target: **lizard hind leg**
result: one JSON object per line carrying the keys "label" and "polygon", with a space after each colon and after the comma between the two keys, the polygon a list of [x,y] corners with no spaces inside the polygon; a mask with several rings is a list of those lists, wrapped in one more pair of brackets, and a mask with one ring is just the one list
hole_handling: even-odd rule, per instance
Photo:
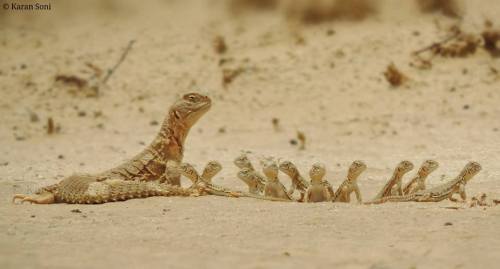
{"label": "lizard hind leg", "polygon": [[28,202],[38,204],[50,204],[55,203],[55,195],[49,192],[45,192],[41,194],[28,195],[20,194],[15,194],[12,200],[13,204],[18,199],[22,202],[20,203]]}

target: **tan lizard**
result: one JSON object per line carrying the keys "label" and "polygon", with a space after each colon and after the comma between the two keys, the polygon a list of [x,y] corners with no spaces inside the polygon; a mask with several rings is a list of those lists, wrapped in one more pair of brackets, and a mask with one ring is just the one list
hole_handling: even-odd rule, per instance
{"label": "tan lizard", "polygon": [[199,189],[201,188],[204,191],[209,194],[221,196],[234,197],[241,197],[242,194],[214,184],[212,182],[212,178],[223,169],[219,162],[215,161],[210,161],[205,167],[203,171],[201,177],[192,164],[187,163],[183,163],[178,166],[179,170],[181,174],[191,180],[193,184],[190,188]]}
{"label": "tan lizard", "polygon": [[267,197],[273,197],[282,199],[287,200],[293,200],[291,196],[288,193],[284,185],[280,182],[278,177],[279,169],[276,163],[274,162],[268,162],[263,164],[263,172],[267,179],[267,181],[264,190],[264,195]]}
{"label": "tan lizard", "polygon": [[409,182],[405,184],[402,190],[404,195],[410,194],[415,192],[417,191],[424,190],[426,189],[425,182],[429,174],[436,170],[437,169],[439,165],[436,161],[432,160],[425,160],[418,171],[416,176],[409,181]]}
{"label": "tan lizard", "polygon": [[305,197],[305,202],[319,202],[330,201],[332,197],[331,196],[330,192],[325,184],[323,179],[326,173],[326,170],[324,165],[320,163],[315,163],[310,170],[309,174],[311,181],[309,186],[307,189]]}
{"label": "tan lizard", "polygon": [[215,161],[209,161],[205,167],[200,177],[203,181],[210,183],[212,183],[212,178],[222,170],[222,166],[219,162]]}
{"label": "tan lizard", "polygon": [[412,201],[417,202],[438,202],[449,198],[452,201],[458,201],[452,196],[456,193],[458,193],[464,202],[466,199],[465,186],[468,182],[473,177],[481,170],[481,165],[476,162],[469,162],[455,179],[436,187],[424,190],[418,191],[414,193],[402,196],[390,196],[377,199],[365,204],[377,204],[387,202],[408,202]]}
{"label": "tan lizard", "polygon": [[[146,184],[141,181],[158,181],[158,183],[168,183],[172,185],[180,186],[180,177],[167,177],[169,174],[166,167],[168,161],[180,163],[183,157],[184,143],[190,129],[211,107],[211,101],[209,97],[195,93],[185,95],[171,106],[158,134],[151,144],[133,158],[114,168],[95,175],[73,175],[63,180],[58,184],[42,188],[33,195],[16,194],[13,200],[19,200],[40,204],[64,202],[69,203],[98,203],[142,197],[160,195],[167,193],[172,194],[183,189],[165,185]],[[164,189],[161,193],[150,189],[156,189],[158,186]],[[137,193],[139,189],[148,191],[142,191],[138,194],[131,195],[130,192]],[[138,181],[133,183],[127,181]]]}
{"label": "tan lizard", "polygon": [[237,175],[238,178],[247,184],[251,193],[256,193],[260,192],[261,193],[263,192],[266,181],[262,175],[256,171],[254,167],[246,154],[243,153],[235,159],[234,163],[237,167],[241,169],[241,170]]}
{"label": "tan lizard", "polygon": [[394,171],[392,176],[384,186],[381,190],[372,200],[377,200],[387,196],[391,196],[391,191],[394,186],[396,186],[398,195],[402,195],[402,177],[408,172],[412,170],[414,166],[411,162],[407,161],[401,161],[397,166]]}
{"label": "tan lizard", "polygon": [[332,200],[334,202],[345,202],[349,203],[351,194],[353,192],[355,193],[357,200],[360,204],[362,202],[362,198],[361,193],[359,187],[357,183],[357,179],[361,173],[365,171],[367,167],[365,163],[359,160],[355,160],[350,166],[348,172],[347,177],[341,184],[338,188]]}
{"label": "tan lizard", "polygon": [[248,168],[243,168],[238,172],[237,177],[241,180],[246,183],[249,189],[249,193],[255,194],[259,194],[263,193],[265,185],[265,182],[263,178],[262,178],[258,175],[252,170]]}
{"label": "tan lizard", "polygon": [[219,196],[232,197],[244,197],[257,199],[271,201],[285,201],[289,202],[289,199],[284,199],[277,197],[270,197],[252,193],[241,192],[232,190],[224,187],[213,184],[210,180],[223,168],[218,162],[214,161],[210,161],[206,166],[201,176],[191,164],[185,163],[178,166],[179,172],[185,176],[193,182],[193,186],[189,188],[200,190],[200,195],[205,194],[210,194]]}
{"label": "tan lizard", "polygon": [[307,191],[310,185],[310,183],[303,178],[300,173],[296,166],[291,162],[289,161],[284,161],[279,164],[279,170],[289,176],[292,182],[292,183],[288,191],[289,196],[292,196],[295,190],[297,190],[300,192],[300,196],[299,201],[304,201],[304,198]]}

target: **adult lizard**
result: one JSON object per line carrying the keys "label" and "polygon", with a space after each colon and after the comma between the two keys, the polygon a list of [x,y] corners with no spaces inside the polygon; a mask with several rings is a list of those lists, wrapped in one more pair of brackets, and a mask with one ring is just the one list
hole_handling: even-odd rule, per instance
{"label": "adult lizard", "polygon": [[[33,195],[14,194],[13,202],[17,199],[38,204],[46,204],[63,202],[70,203],[99,203],[143,197],[147,196],[184,194],[189,195],[193,194],[193,190],[185,190],[180,187],[180,176],[168,176],[169,172],[166,168],[168,162],[180,163],[183,157],[184,143],[190,129],[211,107],[211,98],[197,93],[190,93],[183,96],[172,105],[156,137],[148,147],[131,159],[116,167],[95,175],[73,175],[63,180],[57,184],[42,188]],[[152,181],[158,181],[154,184],[145,184]]]}

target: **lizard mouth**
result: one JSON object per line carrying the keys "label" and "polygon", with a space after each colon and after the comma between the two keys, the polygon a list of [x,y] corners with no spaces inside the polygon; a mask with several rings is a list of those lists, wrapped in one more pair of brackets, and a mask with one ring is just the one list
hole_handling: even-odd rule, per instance
{"label": "lizard mouth", "polygon": [[208,111],[211,107],[211,102],[208,102],[206,103],[201,106],[200,105],[199,111],[204,111],[204,112]]}

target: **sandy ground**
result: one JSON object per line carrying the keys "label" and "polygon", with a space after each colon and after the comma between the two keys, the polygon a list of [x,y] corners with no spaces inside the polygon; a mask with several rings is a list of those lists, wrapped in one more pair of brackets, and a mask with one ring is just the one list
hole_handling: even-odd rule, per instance
{"label": "sandy ground", "polygon": [[[431,157],[442,165],[427,181],[434,186],[454,177],[469,160],[482,163],[483,169],[468,186],[469,196],[483,192],[492,197],[500,197],[500,79],[490,68],[500,69],[500,63],[481,50],[472,56],[461,59],[436,58],[430,71],[409,67],[411,52],[446,36],[445,28],[457,22],[438,14],[420,14],[413,3],[393,0],[381,1],[378,13],[361,22],[339,21],[304,27],[299,31],[306,43],[299,46],[280,12],[253,12],[236,16],[228,14],[223,1],[153,1],[139,5],[132,1],[53,1],[50,11],[0,11],[0,254],[0,268],[233,268],[497,268],[500,261],[500,207],[470,208],[448,202],[428,204],[407,203],[370,206],[351,204],[294,204],[214,197],[186,198],[151,198],[99,205],[12,205],[10,201],[13,193],[27,193],[76,172],[97,172],[119,163],[142,149],[156,133],[167,109],[179,93],[200,91],[212,96],[213,109],[194,128],[188,138],[185,159],[200,168],[211,159],[219,160],[225,166],[216,183],[243,190],[245,186],[234,177],[237,171],[231,161],[243,150],[251,150],[254,162],[264,155],[293,160],[304,173],[317,161],[327,164],[329,181],[336,186],[344,179],[348,165],[355,159],[365,160],[369,168],[358,181],[365,199],[372,197],[384,183],[398,162],[406,158],[417,165]],[[68,87],[53,81],[59,73],[89,78],[92,73],[86,62],[105,69],[113,65],[131,38],[137,41],[126,59],[97,97],[89,98],[69,93]],[[467,31],[480,32],[485,18],[500,18],[500,2],[492,0],[466,2],[466,11],[461,27]],[[392,61],[411,79],[401,88],[392,88],[381,74]],[[218,66],[222,57],[213,52],[212,41],[215,35],[223,35],[228,45],[225,66]],[[224,88],[221,83],[223,68],[240,68],[244,71]],[[307,148],[302,152],[289,143],[299,129],[307,136]],[[59,134],[46,135],[45,125],[50,116],[60,128]],[[271,118],[279,118],[281,130],[274,131]],[[29,120],[33,112],[40,120]]]}

